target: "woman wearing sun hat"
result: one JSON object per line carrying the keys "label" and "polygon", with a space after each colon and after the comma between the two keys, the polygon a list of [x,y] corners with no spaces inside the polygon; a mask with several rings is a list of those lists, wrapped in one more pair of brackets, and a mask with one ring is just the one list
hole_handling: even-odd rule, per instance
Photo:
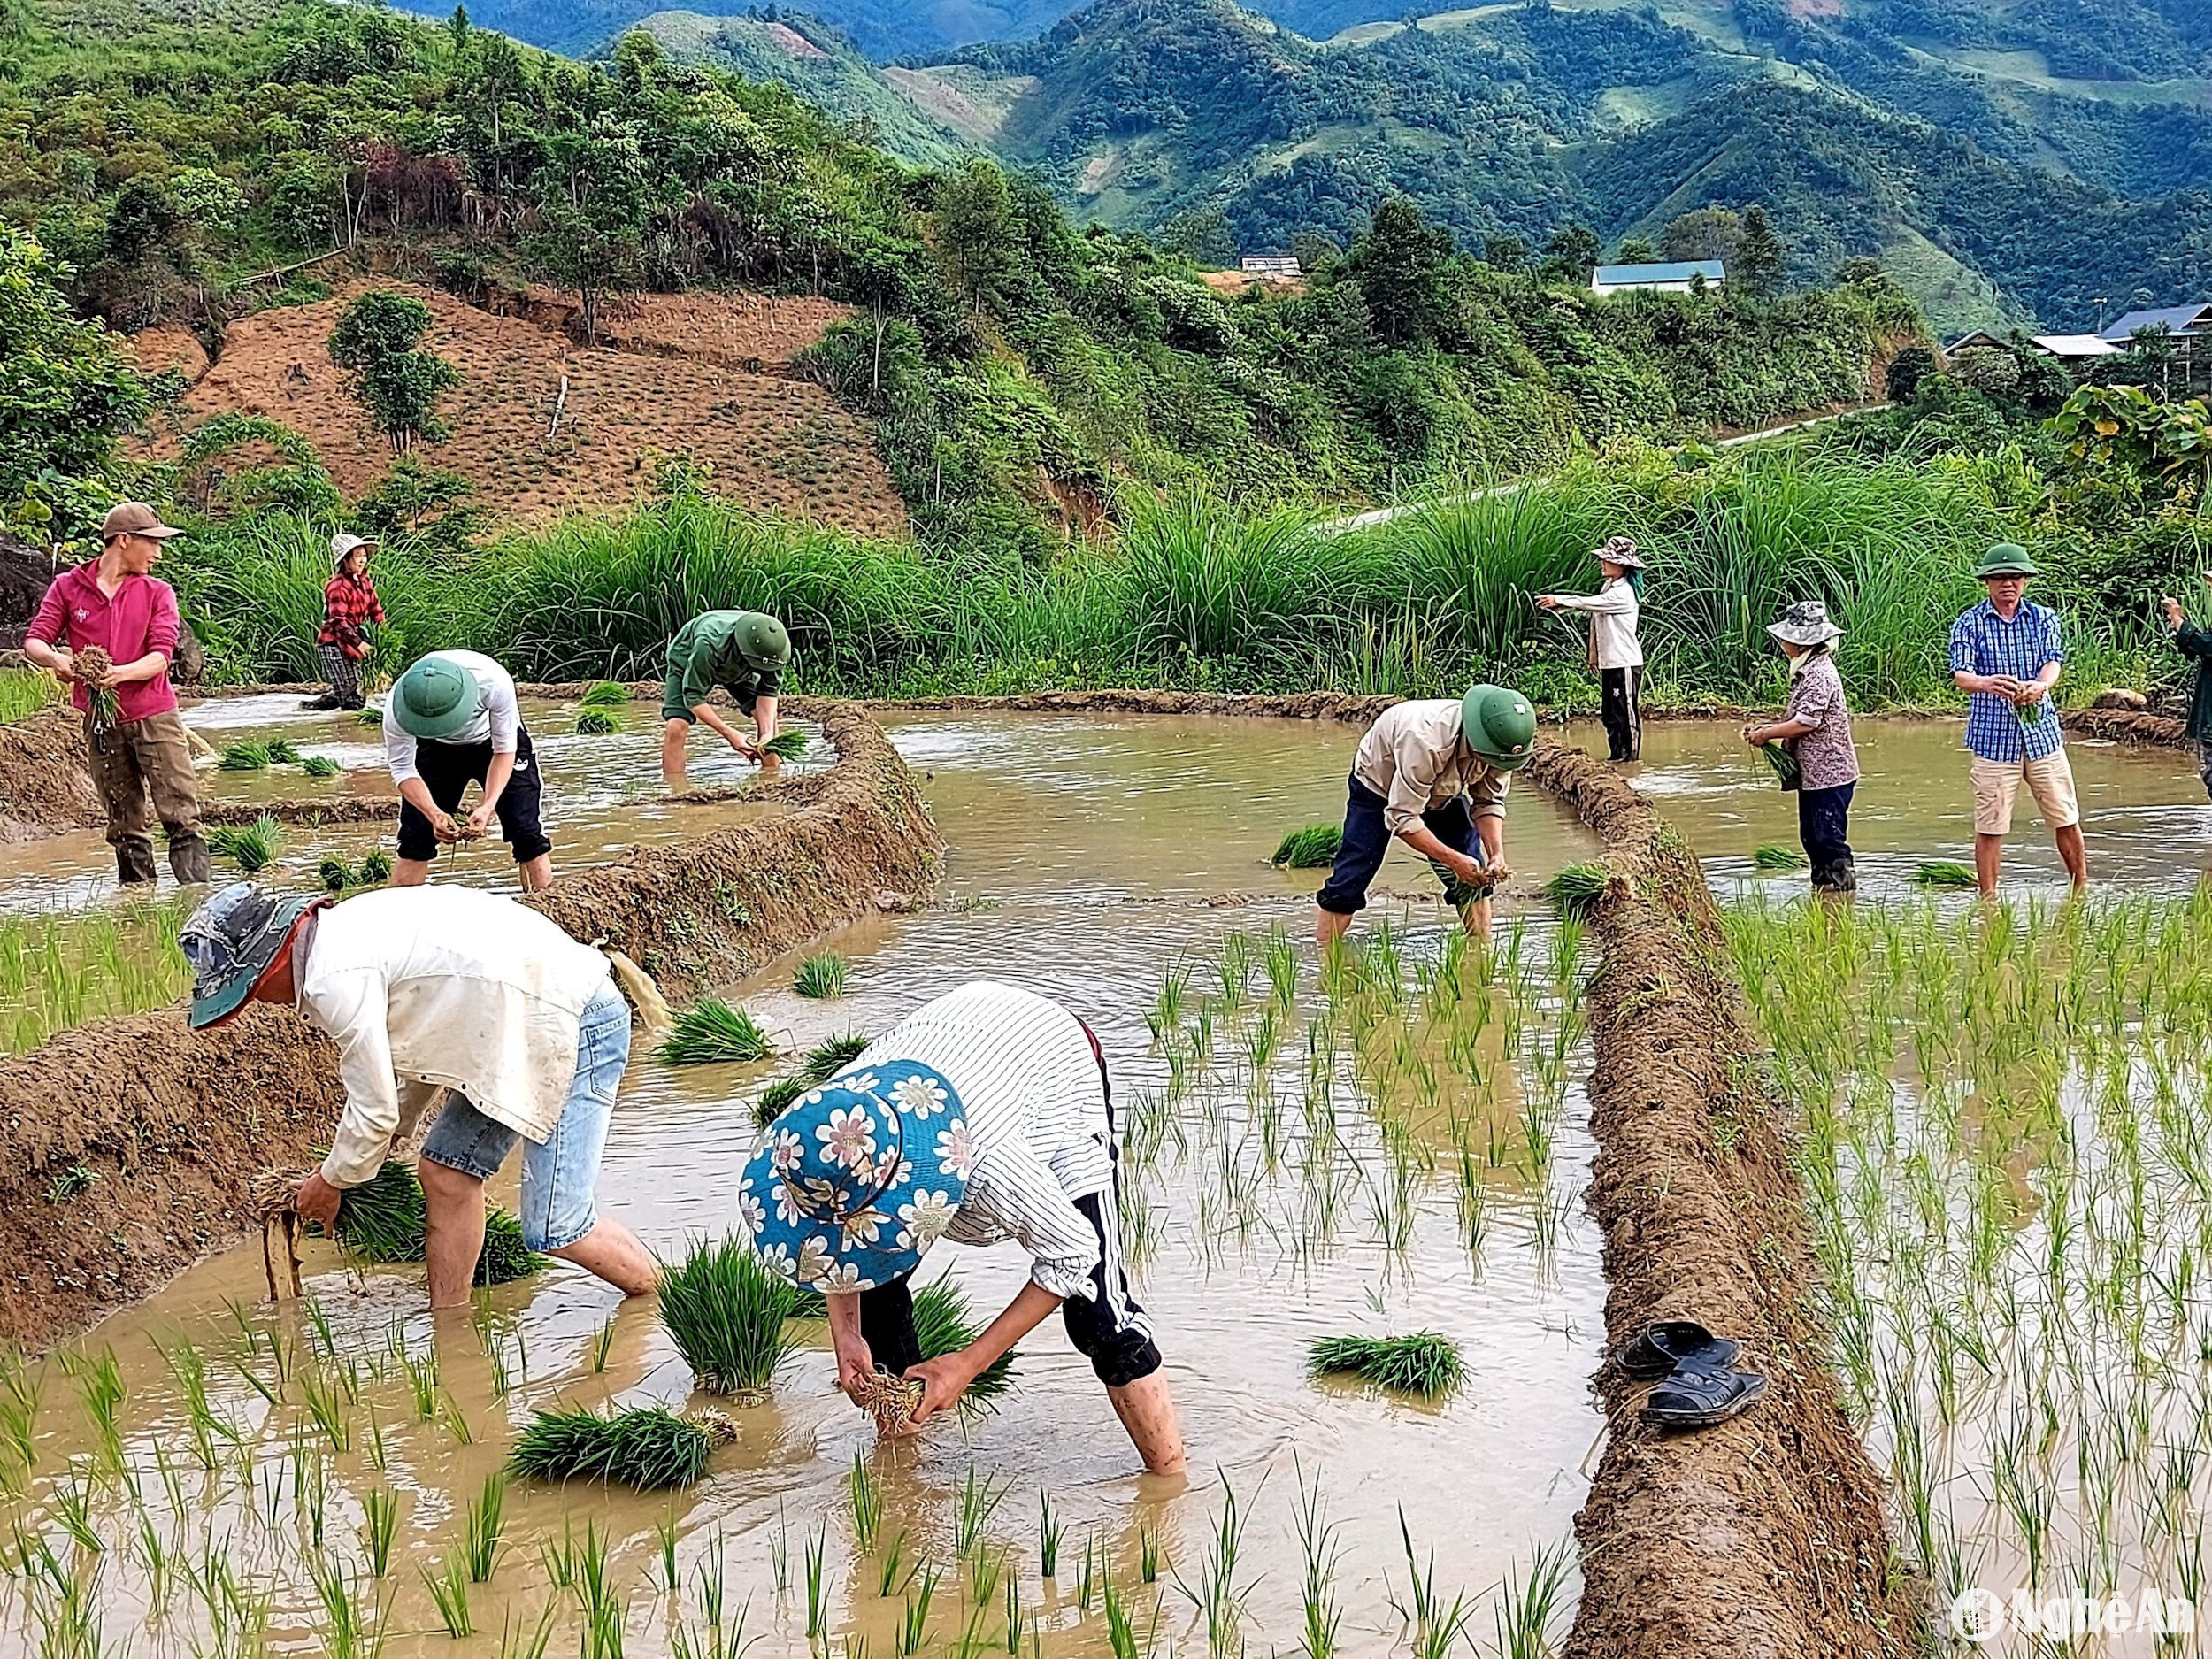
{"label": "woman wearing sun hat", "polygon": [[1640,759],[1641,730],[1639,701],[1644,656],[1638,634],[1643,561],[1632,539],[1618,535],[1591,553],[1600,565],[1604,580],[1597,594],[1586,596],[1556,594],[1539,595],[1536,603],[1544,610],[1568,609],[1591,614],[1590,662],[1599,673],[1601,691],[1601,718],[1609,740],[1609,759],[1617,763]]}
{"label": "woman wearing sun hat", "polygon": [[[1149,1472],[1179,1473],[1186,1463],[1179,1425],[1148,1317],[1129,1291],[1118,1205],[1117,1147],[1103,1058],[1087,1025],[1057,1002],[1013,985],[976,980],[923,1006],[768,1125],[739,1186],[740,1217],[768,1267],[826,1294],[841,1388],[856,1394],[879,1368],[926,1384],[910,1429],[956,1403],[972,1381],[1057,1309],[1071,1342],[1087,1357]],[[1028,1283],[966,1349],[925,1361],[916,1341],[910,1283],[924,1256],[940,1238],[973,1246],[1015,1240],[1032,1258]]]}
{"label": "woman wearing sun hat", "polygon": [[[440,842],[453,843],[483,835],[495,816],[516,861],[524,890],[541,889],[552,883],[551,843],[541,823],[541,783],[529,733],[522,723],[513,679],[495,660],[472,650],[434,651],[411,665],[393,688],[383,722],[388,765],[403,798],[393,886],[422,885]],[[483,786],[476,808],[461,818],[455,817],[468,782]]]}
{"label": "woman wearing sun hat", "polygon": [[1799,766],[1798,803],[1801,841],[1809,862],[1812,885],[1818,892],[1849,893],[1855,889],[1855,859],[1847,839],[1849,810],[1860,776],[1847,700],[1832,651],[1843,636],[1819,601],[1791,604],[1781,619],[1767,627],[1790,661],[1790,692],[1785,716],[1777,723],[1745,726],[1744,740],[1755,748],[1769,742],[1788,743]]}
{"label": "woman wearing sun hat", "polygon": [[318,651],[330,689],[326,695],[302,705],[308,710],[358,710],[365,705],[360,680],[361,666],[368,653],[366,626],[385,624],[386,617],[368,569],[371,555],[380,549],[375,542],[342,532],[331,538],[334,573],[325,587],[326,618],[317,636]]}

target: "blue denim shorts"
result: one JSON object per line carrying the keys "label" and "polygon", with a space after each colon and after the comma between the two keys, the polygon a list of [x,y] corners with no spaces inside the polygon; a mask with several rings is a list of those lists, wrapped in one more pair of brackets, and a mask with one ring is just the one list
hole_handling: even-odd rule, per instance
{"label": "blue denim shorts", "polygon": [[[525,1242],[534,1251],[560,1250],[586,1236],[597,1224],[595,1190],[611,1119],[631,1045],[629,1005],[611,980],[583,1010],[575,1071],[561,1116],[544,1141],[527,1143],[524,1156],[519,1218]],[[454,1094],[449,1100],[422,1146],[421,1156],[458,1172],[488,1180],[504,1163],[522,1134],[487,1117],[465,1099]]]}

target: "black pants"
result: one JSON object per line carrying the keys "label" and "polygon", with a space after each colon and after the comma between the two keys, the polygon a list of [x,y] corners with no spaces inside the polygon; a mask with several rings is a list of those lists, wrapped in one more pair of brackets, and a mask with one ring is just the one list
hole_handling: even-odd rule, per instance
{"label": "black pants", "polygon": [[1601,719],[1608,736],[1610,761],[1634,761],[1640,759],[1641,735],[1640,713],[1638,703],[1642,672],[1640,666],[1601,669]]}
{"label": "black pants", "polygon": [[[1340,845],[1329,877],[1316,896],[1318,908],[1335,914],[1354,915],[1365,906],[1370,886],[1381,867],[1393,838],[1385,821],[1386,800],[1354,777],[1349,780],[1348,803]],[[1451,849],[1486,861],[1467,796],[1460,795],[1423,812],[1423,825]],[[1432,865],[1445,886],[1447,902],[1456,907],[1486,895],[1486,890],[1465,890],[1455,877],[1432,859]]]}
{"label": "black pants", "polygon": [[1855,782],[1816,790],[1800,790],[1798,796],[1801,842],[1810,863],[1812,885],[1818,890],[1848,893],[1855,890],[1855,858],[1847,840],[1849,808],[1855,790]]}
{"label": "black pants", "polygon": [[[500,826],[518,864],[524,864],[549,852],[552,845],[541,825],[541,782],[527,727],[520,730],[512,772],[495,807]],[[449,814],[457,809],[469,781],[485,783],[493,755],[490,741],[457,745],[427,740],[418,743],[416,767],[435,805]],[[402,801],[397,852],[403,860],[428,861],[436,857],[438,844],[430,820],[410,803]]]}

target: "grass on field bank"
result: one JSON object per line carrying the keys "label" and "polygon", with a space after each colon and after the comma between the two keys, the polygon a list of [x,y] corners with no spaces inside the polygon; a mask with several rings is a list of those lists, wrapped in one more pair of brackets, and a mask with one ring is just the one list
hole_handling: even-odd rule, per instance
{"label": "grass on field bank", "polygon": [[[576,518],[449,563],[388,549],[377,576],[391,621],[379,639],[393,666],[431,647],[480,647],[526,680],[657,678],[673,632],[702,610],[744,606],[781,616],[795,639],[794,690],[887,695],[1126,685],[1238,690],[1455,694],[1475,677],[1510,681],[1545,703],[1593,704],[1579,626],[1534,608],[1537,593],[1594,588],[1590,549],[1615,533],[1635,536],[1649,561],[1643,618],[1651,701],[1779,702],[1786,677],[1764,626],[1791,601],[1822,598],[1847,632],[1838,662],[1859,706],[1958,703],[1945,660],[1950,621],[1982,595],[1971,564],[1993,541],[2038,538],[2012,504],[2020,495],[2006,458],[1874,461],[1787,448],[1740,452],[1694,471],[1661,455],[1609,454],[1542,480],[1411,511],[1386,524],[1334,534],[1306,512],[1130,496],[1114,543],[1081,545],[1050,565],[927,553],[683,495],[620,518]],[[170,560],[226,671],[241,678],[312,675],[311,644],[326,569],[325,526],[275,516],[192,537]],[[2171,654],[2148,612],[2116,618],[2068,590],[2058,562],[2036,593],[2069,611],[2069,695],[2173,669]]]}
{"label": "grass on field bank", "polygon": [[0,670],[0,726],[15,723],[64,700],[65,693],[59,680],[41,670]]}

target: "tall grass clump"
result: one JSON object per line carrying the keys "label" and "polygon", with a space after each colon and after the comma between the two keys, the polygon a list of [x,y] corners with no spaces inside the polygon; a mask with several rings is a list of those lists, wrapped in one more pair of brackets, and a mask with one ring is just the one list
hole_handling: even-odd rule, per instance
{"label": "tall grass clump", "polygon": [[749,1013],[718,997],[706,996],[691,1004],[677,1016],[672,1031],[662,1045],[660,1055],[664,1063],[676,1065],[725,1063],[752,1063],[772,1056],[773,1046]]}
{"label": "tall grass clump", "polygon": [[1287,833],[1278,845],[1270,861],[1276,867],[1303,870],[1325,867],[1333,864],[1341,847],[1341,826],[1331,824],[1313,824]]}
{"label": "tall grass clump", "polygon": [[507,1464],[512,1474],[555,1483],[589,1479],[644,1490],[676,1488],[694,1484],[704,1476],[714,1447],[735,1439],[735,1427],[715,1413],[678,1414],[657,1406],[609,1412],[560,1409],[538,1411],[518,1437]]}
{"label": "tall grass clump", "polygon": [[720,1394],[770,1388],[777,1367],[799,1347],[798,1338],[787,1328],[800,1299],[795,1284],[765,1266],[748,1243],[727,1238],[717,1244],[696,1243],[682,1262],[661,1266],[658,1287],[661,1317],[702,1391]]}

